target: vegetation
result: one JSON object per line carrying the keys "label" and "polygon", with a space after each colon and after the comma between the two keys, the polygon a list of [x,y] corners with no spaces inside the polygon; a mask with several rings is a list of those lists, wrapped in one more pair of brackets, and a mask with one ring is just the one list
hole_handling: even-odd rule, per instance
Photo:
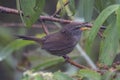
{"label": "vegetation", "polygon": [[[1,6],[2,5],[4,5],[3,0],[0,5],[0,38],[1,36],[0,43],[0,71],[3,70],[2,72],[4,76],[0,76],[1,79],[6,79],[6,76],[13,77],[7,79],[11,80],[16,79],[25,80],[32,80],[30,79],[39,80],[74,80],[72,79],[79,80],[119,80],[120,78],[119,74],[120,66],[120,52],[119,48],[120,34],[120,0],[51,0],[16,0],[16,9],[10,8],[11,7]],[[69,54],[72,60],[77,60],[71,65],[69,65],[69,60],[68,62],[66,61],[61,57],[54,56],[49,54],[40,48],[40,45],[35,43],[35,42],[17,39],[16,40],[15,35],[19,34],[26,35],[33,35],[40,38],[48,34],[48,33],[52,33],[57,31],[65,25],[63,24],[75,23],[73,22],[78,22],[82,24],[87,24],[85,25],[91,29],[89,30],[84,31],[81,37],[81,39],[79,43],[76,47],[74,51]],[[75,64],[80,64],[81,68],[75,66]],[[20,75],[21,72],[24,75]]]}

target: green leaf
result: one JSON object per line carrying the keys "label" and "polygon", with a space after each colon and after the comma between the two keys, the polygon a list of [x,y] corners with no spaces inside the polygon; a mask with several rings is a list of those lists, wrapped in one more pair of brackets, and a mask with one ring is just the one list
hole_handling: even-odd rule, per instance
{"label": "green leaf", "polygon": [[92,70],[86,69],[81,69],[78,73],[77,75],[81,78],[82,77],[83,78],[87,78],[89,80],[101,80],[101,75],[98,73]]}
{"label": "green leaf", "polygon": [[114,80],[116,78],[113,79],[113,76],[115,76],[115,72],[113,71],[107,71],[102,75],[102,79],[101,80]]}
{"label": "green leaf", "polygon": [[32,80],[44,80],[42,76],[38,75],[34,76],[34,79]]}
{"label": "green leaf", "polygon": [[67,0],[58,0],[56,7],[56,11],[61,10],[59,9],[64,9],[66,7],[64,5],[69,1]]}
{"label": "green leaf", "polygon": [[[58,0],[56,7],[56,12],[54,13],[59,12],[59,13],[62,18],[65,13],[66,12],[65,7],[64,5],[69,1],[67,0]],[[60,9],[60,13],[59,11]]]}
{"label": "green leaf", "polygon": [[107,65],[111,65],[117,53],[117,50],[119,42],[118,36],[119,36],[117,31],[117,27],[113,25],[116,23],[112,23],[114,24],[109,26],[108,27],[104,33],[105,37],[106,38],[102,40],[101,43],[101,48],[100,53],[99,62],[104,64]]}
{"label": "green leaf", "polygon": [[53,78],[56,80],[74,80],[71,78],[67,75],[61,72],[55,72]]}
{"label": "green leaf", "polygon": [[77,11],[76,12],[75,17],[78,18],[78,17],[82,19],[83,19],[83,21],[87,22],[91,21],[91,20],[93,13],[92,15],[93,11],[94,7],[93,9],[94,5],[94,0],[79,0],[78,7]]}
{"label": "green leaf", "polygon": [[[40,64],[35,67],[32,68],[32,71],[36,71],[47,68],[51,66],[56,65],[60,63],[66,61],[62,58],[60,57],[58,58],[50,59],[46,61],[44,61],[44,62]],[[70,58],[75,59],[79,56],[73,56]]]}
{"label": "green leaf", "polygon": [[34,22],[35,24],[35,22],[39,17],[43,9],[45,2],[45,0],[20,0],[20,4],[19,4],[21,9],[23,13],[23,15],[21,15],[21,17],[23,21],[26,25],[27,26],[31,26]]}
{"label": "green leaf", "polygon": [[71,10],[74,16],[75,13],[75,9],[76,11],[75,6],[75,0],[69,0],[70,4],[69,2],[70,11]]}
{"label": "green leaf", "polygon": [[[119,5],[112,5],[108,7],[102,11],[95,21],[94,20],[93,26],[90,32],[90,34],[88,38],[87,43],[88,46],[86,46],[90,48],[88,49],[90,49],[93,42],[97,34],[100,27],[111,14],[116,11],[119,7]],[[89,50],[89,52],[90,52],[90,51]]]}
{"label": "green leaf", "polygon": [[12,40],[11,35],[12,31],[11,30],[1,26],[0,29],[0,46],[6,45],[7,44]]}
{"label": "green leaf", "polygon": [[[117,17],[116,22],[117,30],[119,36],[120,34],[120,30],[119,32],[120,28],[120,5],[116,12]],[[120,37],[119,38],[120,40]]]}
{"label": "green leaf", "polygon": [[117,11],[116,9],[117,18],[116,19],[116,26],[114,21],[113,23],[112,21],[112,25],[108,26],[104,33],[105,37],[105,38],[106,39],[102,40],[101,45],[101,51],[100,49],[101,53],[100,51],[99,63],[100,62],[106,65],[111,65],[114,59],[117,54],[117,51],[119,43],[120,37],[119,38],[120,33],[119,29],[120,31],[120,6]]}
{"label": "green leaf", "polygon": [[110,6],[110,5],[118,3],[118,2],[115,1],[117,0],[95,0],[95,8],[98,13],[102,11],[102,10],[108,6]]}
{"label": "green leaf", "polygon": [[35,42],[32,41],[20,40],[16,40],[14,41],[9,44],[4,48],[0,51],[0,61],[1,61],[11,54],[13,51],[20,49],[27,45],[33,44]]}
{"label": "green leaf", "polygon": [[45,69],[46,68],[57,64],[61,62],[64,62],[64,59],[62,58],[54,58],[56,59],[51,59],[43,62],[43,63],[40,64],[35,67],[32,68],[32,71],[37,71],[41,69]]}
{"label": "green leaf", "polygon": [[28,75],[24,75],[26,76],[23,76],[21,80],[29,80],[29,76]]}

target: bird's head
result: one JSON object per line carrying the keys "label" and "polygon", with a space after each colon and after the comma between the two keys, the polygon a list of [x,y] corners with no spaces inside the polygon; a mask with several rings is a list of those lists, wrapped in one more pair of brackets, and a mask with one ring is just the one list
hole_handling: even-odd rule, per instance
{"label": "bird's head", "polygon": [[89,28],[85,27],[85,25],[83,24],[72,23],[67,25],[60,31],[68,35],[80,36],[82,31],[86,30],[87,29]]}

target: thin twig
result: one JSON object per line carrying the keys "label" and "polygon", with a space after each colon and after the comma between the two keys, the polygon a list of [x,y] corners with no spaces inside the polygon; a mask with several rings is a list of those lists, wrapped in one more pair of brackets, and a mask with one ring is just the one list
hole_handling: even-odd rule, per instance
{"label": "thin twig", "polygon": [[[79,69],[90,69],[91,70],[90,68],[86,67],[87,66],[81,65],[73,61],[73,60],[69,59],[66,61],[72,65],[76,66],[77,68],[79,68]],[[99,69],[94,70],[94,71],[98,72],[98,73],[103,74],[103,72],[100,70]],[[92,70],[93,70],[93,69]]]}
{"label": "thin twig", "polygon": [[[19,15],[19,11],[15,9],[5,7],[1,6],[0,7],[0,13],[4,13],[11,14]],[[23,12],[21,11],[20,11],[21,13]]]}
{"label": "thin twig", "polygon": [[98,36],[99,34],[100,38],[103,38],[103,34],[99,31],[98,32]]}
{"label": "thin twig", "polygon": [[46,26],[45,25],[41,19],[42,27],[46,35],[49,35],[49,32]]}
{"label": "thin twig", "polygon": [[[57,13],[58,14],[62,9],[61,7],[59,10],[55,11],[55,13],[51,16],[54,17],[55,17]],[[69,1],[65,3],[64,6],[66,6],[69,2]]]}
{"label": "thin twig", "polygon": [[75,62],[70,59],[65,60],[72,65],[73,65],[79,68],[80,69],[90,69],[88,67],[81,65]]}
{"label": "thin twig", "polygon": [[[0,23],[1,26],[6,27],[19,27],[17,28],[22,27],[25,25],[22,23]],[[32,28],[42,28],[41,22],[40,24],[34,24],[33,23]],[[49,26],[47,26],[48,28],[53,29],[57,29],[59,28],[52,24],[49,24]]]}
{"label": "thin twig", "polygon": [[63,23],[79,23],[81,22],[76,22],[69,20],[61,19],[50,16],[39,16],[41,17],[37,20],[42,20],[40,19],[47,21],[51,21]]}

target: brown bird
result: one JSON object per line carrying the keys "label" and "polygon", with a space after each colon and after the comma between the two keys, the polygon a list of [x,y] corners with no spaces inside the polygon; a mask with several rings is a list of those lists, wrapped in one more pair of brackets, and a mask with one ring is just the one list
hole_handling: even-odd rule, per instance
{"label": "brown bird", "polygon": [[74,48],[80,39],[81,34],[82,30],[82,29],[84,25],[80,24],[70,23],[72,24],[69,24],[63,27],[60,31],[46,36],[42,38],[38,38],[30,36],[28,36],[18,35],[17,37],[22,39],[25,40],[31,40],[36,42],[42,44],[42,49],[44,49],[50,53],[50,54],[58,56],[63,56],[64,58],[67,57],[66,54],[70,53]]}

